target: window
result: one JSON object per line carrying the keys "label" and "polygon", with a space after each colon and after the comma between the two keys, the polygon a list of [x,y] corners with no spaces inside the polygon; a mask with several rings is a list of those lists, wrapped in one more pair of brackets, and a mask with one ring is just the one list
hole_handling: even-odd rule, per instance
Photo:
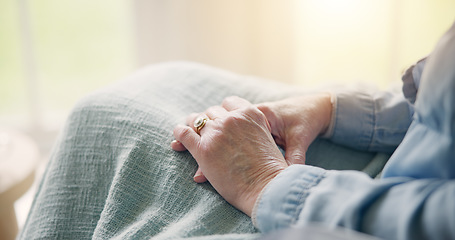
{"label": "window", "polygon": [[64,1],[42,0],[38,1],[16,0],[2,0],[0,4],[0,86],[0,124],[23,128],[33,127],[35,131],[57,130],[61,125],[69,110],[79,98],[91,91],[122,77],[134,69],[131,20],[131,6],[130,1],[85,0],[77,1]]}

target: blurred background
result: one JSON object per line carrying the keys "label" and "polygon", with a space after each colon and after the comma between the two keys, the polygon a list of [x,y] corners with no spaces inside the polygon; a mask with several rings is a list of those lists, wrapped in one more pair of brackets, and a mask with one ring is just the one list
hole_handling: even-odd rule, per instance
{"label": "blurred background", "polygon": [[[216,0],[60,0],[0,0],[0,129],[13,129],[30,138],[39,151],[36,169],[42,169],[47,159],[49,151],[71,108],[78,99],[92,91],[124,77],[133,71],[146,65],[165,61],[182,60],[197,61],[242,74],[247,74],[310,87],[327,83],[341,83],[368,82],[383,88],[400,81],[402,71],[417,60],[429,54],[439,38],[455,19],[455,0]],[[35,190],[33,186],[16,204],[16,211],[20,226],[24,221]]]}

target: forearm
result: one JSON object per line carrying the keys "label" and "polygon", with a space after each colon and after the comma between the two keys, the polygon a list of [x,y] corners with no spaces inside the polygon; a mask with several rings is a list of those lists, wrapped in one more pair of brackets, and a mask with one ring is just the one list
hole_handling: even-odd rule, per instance
{"label": "forearm", "polygon": [[299,165],[293,165],[271,182],[263,192],[255,209],[256,225],[261,231],[266,232],[312,222],[318,222],[327,226],[341,226],[388,239],[417,239],[422,238],[443,239],[451,239],[455,237],[453,207],[450,201],[444,201],[444,199],[453,199],[455,191],[455,182],[446,180],[430,179],[394,178],[374,180],[359,172],[351,171],[327,171],[317,168]]}

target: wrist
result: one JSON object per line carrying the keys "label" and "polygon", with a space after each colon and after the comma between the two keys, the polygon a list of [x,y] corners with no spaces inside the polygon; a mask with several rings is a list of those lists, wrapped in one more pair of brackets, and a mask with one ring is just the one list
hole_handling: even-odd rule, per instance
{"label": "wrist", "polygon": [[268,184],[279,174],[286,169],[282,166],[281,168],[277,168],[272,170],[267,174],[263,176],[258,178],[252,189],[247,192],[245,192],[244,197],[240,198],[241,200],[239,205],[238,206],[239,210],[240,210],[246,214],[251,217],[253,217],[253,214],[255,206],[261,194]]}

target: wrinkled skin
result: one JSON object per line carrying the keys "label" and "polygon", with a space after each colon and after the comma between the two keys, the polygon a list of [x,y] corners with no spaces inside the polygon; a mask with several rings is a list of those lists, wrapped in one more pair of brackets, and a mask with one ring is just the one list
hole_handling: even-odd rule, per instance
{"label": "wrinkled skin", "polygon": [[[225,99],[220,106],[209,107],[204,113],[190,115],[187,119],[187,125],[179,125],[175,127],[174,132],[175,141],[170,144],[175,151],[189,151],[199,164],[199,168],[194,176],[194,180],[199,183],[209,180],[213,187],[231,204],[250,216],[255,203],[261,191],[268,183],[288,166],[297,163],[304,164],[306,151],[308,147],[315,138],[326,130],[330,121],[332,108],[329,94],[319,94],[319,95],[291,98],[280,101],[254,105],[239,97],[230,97]],[[193,126],[193,122],[200,116],[205,116],[210,119],[198,134]],[[277,144],[283,147],[287,151],[284,158],[279,150]]]}
{"label": "wrinkled skin", "polygon": [[283,147],[286,151],[286,161],[290,164],[304,164],[306,152],[310,144],[314,141],[317,136],[326,132],[330,122],[332,109],[331,99],[331,95],[327,93],[322,93],[317,95],[303,96],[290,98],[275,102],[262,103],[257,105],[258,109],[264,113],[271,126],[271,132],[277,144]]}

